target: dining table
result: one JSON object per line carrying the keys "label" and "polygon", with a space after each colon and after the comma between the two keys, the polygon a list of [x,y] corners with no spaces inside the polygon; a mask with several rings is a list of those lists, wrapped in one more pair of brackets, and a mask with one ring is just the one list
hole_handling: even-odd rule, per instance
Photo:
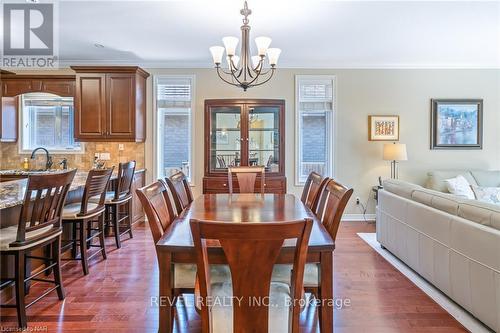
{"label": "dining table", "polygon": [[[261,223],[294,221],[309,218],[313,220],[313,225],[308,245],[307,263],[315,263],[319,265],[320,300],[322,304],[319,308],[320,328],[321,332],[333,332],[333,253],[335,246],[333,239],[317,217],[294,194],[203,194],[197,198],[179,214],[156,244],[159,266],[159,332],[170,332],[173,327],[173,309],[175,305],[173,292],[174,280],[173,268],[176,263],[187,263],[196,264],[197,259],[190,228],[190,219],[209,221],[226,222],[230,228],[231,224],[253,222]],[[276,264],[292,264],[295,251],[295,240],[290,239],[284,242]],[[207,243],[209,260],[211,264],[227,264],[222,248],[217,241]]]}

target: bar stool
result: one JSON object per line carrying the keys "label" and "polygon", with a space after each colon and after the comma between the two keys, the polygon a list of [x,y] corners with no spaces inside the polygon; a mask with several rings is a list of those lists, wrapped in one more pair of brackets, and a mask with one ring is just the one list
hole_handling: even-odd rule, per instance
{"label": "bar stool", "polygon": [[[5,256],[10,255],[14,256],[15,278],[1,279],[0,290],[14,283],[16,300],[15,304],[1,304],[3,308],[13,307],[17,308],[18,322],[19,328],[27,328],[26,309],[51,292],[57,290],[59,300],[63,300],[65,296],[60,270],[61,238],[62,231],[61,220],[61,213],[67,193],[76,172],[74,170],[69,172],[46,175],[35,175],[29,176],[21,214],[17,225],[2,229],[0,236],[0,255]],[[29,281],[37,281],[53,283],[55,286],[46,291],[39,297],[25,306],[25,283]],[[38,259],[43,260],[47,263],[44,269],[30,276],[31,272],[26,272],[26,265],[27,259]],[[29,253],[37,248],[40,248],[50,246],[52,250],[52,257],[44,257],[30,256]],[[54,272],[54,280],[38,278],[39,275],[50,270]]]}
{"label": "bar stool", "polygon": [[[101,252],[104,260],[106,257],[104,234],[104,216],[105,208],[104,204],[106,191],[109,180],[114,168],[110,169],[94,170],[89,171],[83,195],[82,201],[70,204],[64,206],[62,216],[63,224],[72,224],[72,239],[62,241],[66,243],[62,249],[72,248],[72,258],[62,260],[81,260],[84,275],[89,274],[88,265],[88,260]],[[89,247],[100,247],[100,251],[97,251],[88,257],[87,251]],[[92,241],[95,237],[99,237],[99,245],[92,245]],[[80,246],[80,258],[77,258],[77,246]],[[97,221],[97,227],[92,226]],[[77,230],[79,230],[79,239],[77,236]]]}
{"label": "bar stool", "polygon": [[[114,191],[110,191],[106,192],[105,202],[106,210],[106,224],[112,227],[115,238],[117,248],[121,248],[121,242],[120,237],[128,232],[131,239],[133,238],[132,225],[132,198],[131,187],[135,171],[136,161],[130,161],[128,162],[119,164],[118,172],[117,185]],[[122,232],[120,229],[122,221],[126,221],[125,229]],[[124,210],[120,210],[120,206],[126,206]]]}

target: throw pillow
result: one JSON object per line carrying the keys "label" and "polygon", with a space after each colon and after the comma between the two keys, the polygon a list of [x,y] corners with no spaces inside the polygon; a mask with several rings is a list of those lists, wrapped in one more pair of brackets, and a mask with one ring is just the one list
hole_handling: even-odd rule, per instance
{"label": "throw pillow", "polygon": [[458,196],[462,196],[467,198],[468,199],[474,199],[476,198],[473,192],[469,183],[464,176],[461,175],[457,176],[457,177],[445,180],[445,182],[450,193]]}
{"label": "throw pillow", "polygon": [[472,186],[472,188],[478,200],[481,201],[489,203],[498,204],[500,205],[500,187],[486,187]]}

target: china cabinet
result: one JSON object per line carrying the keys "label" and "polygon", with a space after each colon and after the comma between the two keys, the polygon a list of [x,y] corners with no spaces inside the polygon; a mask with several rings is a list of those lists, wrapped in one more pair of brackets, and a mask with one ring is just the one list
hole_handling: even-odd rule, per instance
{"label": "china cabinet", "polygon": [[[286,193],[285,163],[284,144],[285,100],[249,99],[219,99],[219,100],[205,100],[205,176],[203,180],[203,193],[228,193],[227,172],[227,166],[264,166],[266,170],[264,187],[267,193]],[[256,188],[260,188],[260,179],[257,178]],[[239,189],[236,184],[235,191]]]}

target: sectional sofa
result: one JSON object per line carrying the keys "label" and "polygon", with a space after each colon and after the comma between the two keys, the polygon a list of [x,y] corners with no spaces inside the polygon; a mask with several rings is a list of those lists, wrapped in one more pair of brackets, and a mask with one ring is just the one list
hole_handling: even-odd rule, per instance
{"label": "sectional sofa", "polygon": [[430,172],[428,181],[425,188],[418,185],[396,180],[388,180],[384,182],[384,189],[380,191],[377,212],[377,236],[378,242],[414,270],[485,324],[496,332],[500,332],[500,205],[485,203],[456,196],[447,192],[444,180],[463,175],[471,185],[490,187],[500,187],[500,171],[478,171],[456,170]]}

